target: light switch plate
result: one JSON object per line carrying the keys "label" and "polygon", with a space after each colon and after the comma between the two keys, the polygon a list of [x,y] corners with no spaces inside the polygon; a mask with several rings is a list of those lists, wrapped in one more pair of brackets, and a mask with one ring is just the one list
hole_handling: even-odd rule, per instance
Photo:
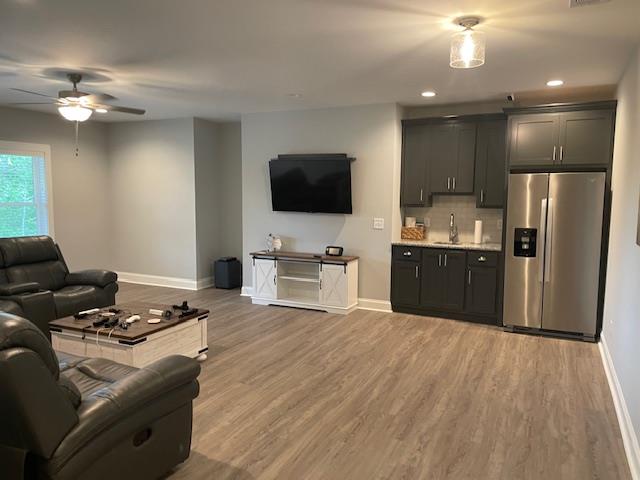
{"label": "light switch plate", "polygon": [[498,219],[497,222],[497,228],[500,232],[502,230],[503,226],[503,221],[502,219]]}
{"label": "light switch plate", "polygon": [[431,221],[430,217],[425,217],[424,219],[424,223],[425,227],[429,228],[431,225]]}
{"label": "light switch plate", "polygon": [[374,218],[373,221],[373,229],[381,230],[384,229],[384,218]]}

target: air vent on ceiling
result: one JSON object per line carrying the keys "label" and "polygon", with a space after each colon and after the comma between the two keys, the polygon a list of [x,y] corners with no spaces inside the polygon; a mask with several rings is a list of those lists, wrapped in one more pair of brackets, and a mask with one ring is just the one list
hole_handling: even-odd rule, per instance
{"label": "air vent on ceiling", "polygon": [[590,5],[603,3],[607,3],[612,0],[570,0],[570,8],[579,7]]}

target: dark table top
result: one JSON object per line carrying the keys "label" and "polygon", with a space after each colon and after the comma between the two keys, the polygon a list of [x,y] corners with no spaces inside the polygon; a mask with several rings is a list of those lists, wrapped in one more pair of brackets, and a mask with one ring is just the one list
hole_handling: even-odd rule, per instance
{"label": "dark table top", "polygon": [[[86,333],[91,335],[110,336],[116,339],[134,341],[168,328],[176,326],[189,320],[207,315],[210,310],[198,309],[196,313],[180,318],[181,310],[175,309],[170,305],[142,302],[133,302],[109,307],[101,308],[99,312],[107,312],[111,307],[123,311],[117,315],[120,319],[124,320],[132,315],[140,315],[141,319],[130,325],[127,330],[117,327],[108,327],[93,327],[93,322],[100,319],[100,313],[91,314],[81,320],[71,316],[50,321],[49,325],[52,330],[68,330]],[[149,309],[168,310],[173,311],[173,316],[167,319],[149,313]],[[150,318],[161,318],[160,323],[154,324],[146,323]]]}

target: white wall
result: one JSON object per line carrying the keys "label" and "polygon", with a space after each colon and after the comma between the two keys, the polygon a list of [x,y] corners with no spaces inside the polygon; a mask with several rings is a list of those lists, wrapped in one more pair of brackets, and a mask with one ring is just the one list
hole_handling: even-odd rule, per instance
{"label": "white wall", "polygon": [[197,280],[196,251],[195,181],[193,118],[183,119],[117,123],[108,125],[108,152],[110,168],[111,202],[111,229],[108,239],[111,245],[112,267],[115,271],[193,280]]}
{"label": "white wall", "polygon": [[[612,182],[613,195],[612,201],[611,227],[604,313],[603,336],[628,412],[628,417],[635,433],[627,430],[626,447],[632,451],[632,466],[640,479],[640,454],[638,450],[637,439],[640,431],[640,247],[636,243],[636,234],[638,222],[638,204],[640,192],[640,48],[634,55],[619,85]],[[626,426],[623,414],[622,424],[623,434]],[[633,443],[634,434],[636,443],[634,448]]]}
{"label": "white wall", "polygon": [[107,153],[106,128],[104,124],[93,122],[81,123],[79,133],[79,156],[75,157],[75,136],[73,123],[64,120],[59,115],[0,107],[0,140],[51,145],[51,166],[52,172],[55,239],[59,244],[70,269],[75,270],[87,268],[110,268],[109,197],[109,179]]}
{"label": "white wall", "polygon": [[[251,265],[248,254],[252,251],[263,249],[268,232],[283,236],[284,249],[307,252],[323,252],[326,245],[342,245],[346,254],[360,256],[359,297],[389,302],[390,278],[390,246],[392,235],[392,224],[398,222],[399,209],[394,182],[398,178],[400,150],[399,133],[400,111],[394,103],[377,105],[298,111],[248,114],[242,117],[242,209],[244,268],[244,286],[251,286]],[[278,155],[293,153],[345,153],[357,159],[352,165],[353,215],[340,215],[272,212],[267,162]],[[373,217],[385,217],[385,230],[372,230]]]}

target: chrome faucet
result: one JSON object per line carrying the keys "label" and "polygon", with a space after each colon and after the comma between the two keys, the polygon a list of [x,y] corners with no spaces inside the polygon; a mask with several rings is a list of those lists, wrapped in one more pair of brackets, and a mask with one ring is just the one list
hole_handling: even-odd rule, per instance
{"label": "chrome faucet", "polygon": [[457,243],[458,241],[458,229],[456,225],[455,224],[455,217],[453,213],[450,214],[449,236],[449,242],[452,243]]}

